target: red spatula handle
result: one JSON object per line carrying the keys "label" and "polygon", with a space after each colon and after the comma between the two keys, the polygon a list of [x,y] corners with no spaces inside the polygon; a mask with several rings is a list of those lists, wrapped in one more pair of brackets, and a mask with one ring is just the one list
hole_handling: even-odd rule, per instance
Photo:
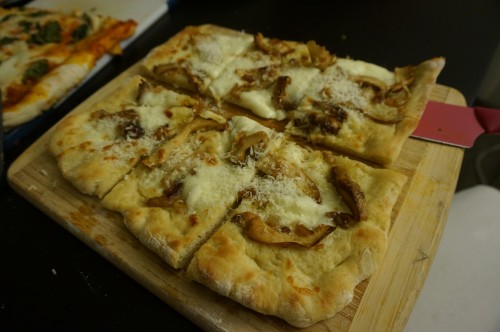
{"label": "red spatula handle", "polygon": [[481,124],[484,129],[485,129],[485,133],[491,133],[489,134],[495,133],[500,134],[500,109],[496,109],[481,107],[474,107],[475,113],[478,120]]}

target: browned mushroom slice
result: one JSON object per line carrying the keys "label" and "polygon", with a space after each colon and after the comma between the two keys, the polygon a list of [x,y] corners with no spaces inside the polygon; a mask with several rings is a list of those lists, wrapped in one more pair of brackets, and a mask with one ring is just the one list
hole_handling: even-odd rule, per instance
{"label": "browned mushroom slice", "polygon": [[343,200],[350,209],[352,214],[355,221],[359,221],[367,219],[367,214],[365,202],[365,196],[358,184],[351,180],[347,173],[341,168],[334,165],[331,169],[331,179],[334,186],[337,190],[341,196]]}
{"label": "browned mushroom slice", "polygon": [[303,193],[312,198],[319,204],[322,202],[321,194],[315,183],[305,174],[303,170],[288,162],[283,158],[276,156],[267,155],[260,159],[257,167],[259,171],[274,178],[286,177],[294,180],[294,181],[297,186]]}
{"label": "browned mushroom slice", "polygon": [[317,68],[321,70],[325,69],[329,66],[335,63],[336,57],[330,54],[326,48],[319,45],[314,41],[308,41],[307,44],[313,65]]}
{"label": "browned mushroom slice", "polygon": [[356,224],[360,220],[356,220],[353,214],[345,212],[335,211],[331,211],[326,213],[326,217],[331,218],[335,225],[341,228],[346,229],[350,228]]}
{"label": "browned mushroom slice", "polygon": [[257,33],[254,37],[254,43],[256,48],[267,54],[284,56],[290,53],[294,52],[294,48],[286,42],[278,39],[272,38],[265,38],[261,33]]}
{"label": "browned mushroom slice", "polygon": [[329,107],[326,103],[314,102],[314,107],[319,111],[311,111],[296,113],[293,122],[294,126],[305,132],[311,132],[316,129],[323,133],[335,135],[342,129],[343,124],[347,118],[347,113],[342,108],[338,107],[334,108],[331,104]]}
{"label": "browned mushroom slice", "polygon": [[333,231],[335,227],[324,224],[318,226],[312,230],[300,224],[291,229],[287,227],[282,228],[270,226],[266,223],[257,215],[251,212],[242,212],[244,213],[233,215],[232,221],[242,225],[245,235],[250,239],[257,242],[287,247],[289,246],[312,247]]}
{"label": "browned mushroom slice", "polygon": [[173,152],[175,148],[182,144],[189,135],[190,133],[198,131],[209,130],[223,130],[227,128],[227,124],[222,124],[215,121],[201,118],[196,118],[185,127],[175,136],[170,140],[166,142],[153,153],[142,161],[143,164],[151,168],[155,167],[164,163],[167,158],[169,154]]}
{"label": "browned mushroom slice", "polygon": [[138,139],[144,136],[145,132],[144,128],[140,125],[140,116],[135,110],[131,109],[126,109],[121,111],[113,113],[109,113],[103,110],[99,110],[95,111],[91,114],[91,119],[111,119],[116,121],[116,131],[119,136],[126,139]]}
{"label": "browned mushroom slice", "polygon": [[203,78],[198,75],[200,74],[194,74],[190,69],[182,67],[177,64],[170,63],[166,64],[159,64],[154,66],[152,70],[154,74],[165,79],[168,83],[171,77],[186,77],[188,81],[194,88],[198,92],[203,92]]}
{"label": "browned mushroom slice", "polygon": [[275,65],[270,65],[261,67],[249,69],[238,69],[234,72],[242,79],[242,83],[238,83],[233,86],[230,93],[233,97],[238,98],[239,94],[242,92],[253,90],[263,90],[268,88],[276,81],[278,73],[278,67]]}
{"label": "browned mushroom slice", "polygon": [[266,133],[262,131],[258,131],[249,135],[248,136],[246,132],[242,132],[237,135],[236,136],[232,143],[232,149],[230,153],[230,161],[236,164],[242,165],[246,164],[247,157],[253,158],[257,158],[265,149],[269,141],[269,138]]}
{"label": "browned mushroom slice", "polygon": [[187,210],[187,205],[182,199],[180,195],[183,187],[183,183],[177,180],[171,187],[166,189],[161,196],[148,198],[146,202],[146,206],[151,207],[171,208],[174,211],[178,213],[185,213]]}
{"label": "browned mushroom slice", "polygon": [[286,88],[291,84],[292,78],[288,76],[279,76],[276,81],[276,83],[274,87],[273,92],[272,98],[273,104],[276,109],[288,111],[294,109],[295,105],[287,101],[287,97]]}
{"label": "browned mushroom slice", "polygon": [[370,101],[366,106],[361,106],[356,109],[360,111],[373,121],[386,124],[393,124],[401,122],[404,117],[402,113],[404,111],[403,107],[407,104],[411,96],[410,90],[408,86],[413,82],[414,78],[404,71],[404,75],[401,70],[396,70],[396,83],[389,86],[384,82],[376,78],[369,76],[356,76],[352,78],[363,87],[365,87],[363,92],[366,98]]}

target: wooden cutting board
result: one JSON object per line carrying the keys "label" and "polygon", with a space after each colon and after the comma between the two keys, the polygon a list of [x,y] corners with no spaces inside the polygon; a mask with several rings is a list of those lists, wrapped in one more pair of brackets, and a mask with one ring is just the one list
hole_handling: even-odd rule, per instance
{"label": "wooden cutting board", "polygon": [[[52,130],[49,130],[14,162],[9,169],[8,178],[10,185],[28,200],[81,240],[160,298],[204,329],[212,331],[267,331],[300,330],[290,326],[280,319],[259,314],[215,293],[200,285],[187,279],[183,272],[170,267],[136,240],[122,224],[120,215],[101,208],[97,199],[80,193],[61,177],[54,159],[46,149]],[[401,155],[394,167],[408,176],[409,180],[393,211],[388,250],[383,262],[375,275],[358,285],[353,302],[342,311],[330,319],[302,330],[310,331],[402,331],[426,277],[439,243],[455,188],[463,155],[463,149],[413,139],[409,139],[405,145]],[[109,83],[71,112],[81,112],[113,91],[123,79],[140,72],[139,66],[135,65]],[[433,100],[460,105],[466,104],[464,98],[458,91],[448,87],[437,85],[432,94]]]}

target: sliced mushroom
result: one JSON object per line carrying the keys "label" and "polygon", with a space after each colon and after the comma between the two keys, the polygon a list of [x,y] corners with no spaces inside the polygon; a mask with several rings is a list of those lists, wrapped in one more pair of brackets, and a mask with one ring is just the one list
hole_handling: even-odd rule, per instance
{"label": "sliced mushroom", "polygon": [[154,74],[160,77],[170,78],[173,77],[187,77],[189,82],[193,85],[196,91],[201,92],[203,89],[203,78],[200,76],[193,73],[190,69],[186,68],[174,63],[170,63],[164,64],[155,65],[152,70]]}
{"label": "sliced mushroom", "polygon": [[238,83],[233,86],[230,92],[233,96],[237,97],[241,92],[253,90],[263,90],[268,88],[276,81],[278,73],[278,67],[275,65],[270,65],[261,67],[249,69],[238,69],[234,72],[242,79],[242,83]]}
{"label": "sliced mushroom", "polygon": [[326,48],[319,45],[314,41],[307,41],[307,45],[311,58],[313,65],[317,68],[323,71],[325,69],[329,66],[335,63],[336,59],[336,56],[330,54]]}
{"label": "sliced mushroom", "polygon": [[265,38],[261,33],[257,33],[254,37],[254,43],[255,47],[265,53],[273,55],[278,55],[283,56],[293,52],[295,50],[285,42],[281,40],[272,38]]}
{"label": "sliced mushroom", "polygon": [[246,236],[250,239],[257,242],[285,247],[296,246],[309,248],[320,242],[325,237],[333,231],[335,227],[324,224],[318,226],[312,230],[300,224],[299,224],[292,228],[285,227],[281,229],[276,226],[271,226],[262,220],[258,215],[251,212],[242,212],[244,213],[233,215],[232,221],[241,225]]}
{"label": "sliced mushroom", "polygon": [[335,188],[336,188],[343,200],[350,209],[354,219],[354,221],[361,221],[367,219],[367,214],[365,202],[365,196],[358,184],[351,180],[346,171],[336,165],[331,168],[331,180]]}
{"label": "sliced mushroom", "polygon": [[325,214],[326,217],[331,218],[334,224],[339,227],[343,229],[347,229],[350,228],[356,224],[359,220],[356,220],[353,214],[344,212],[336,211],[330,211]]}
{"label": "sliced mushroom", "polygon": [[236,136],[232,143],[232,149],[230,153],[230,161],[236,164],[242,165],[246,164],[247,157],[253,158],[257,158],[259,154],[263,152],[267,146],[269,142],[269,138],[266,133],[262,131],[258,131],[249,135],[247,133],[243,132]]}
{"label": "sliced mushroom", "polygon": [[170,140],[166,142],[153,153],[142,161],[143,164],[151,168],[155,167],[164,163],[167,158],[174,150],[176,148],[185,141],[185,140],[192,132],[208,130],[223,130],[227,128],[227,124],[222,124],[212,120],[197,117],[185,127],[175,136]]}
{"label": "sliced mushroom", "polygon": [[302,112],[302,116],[294,118],[294,126],[304,131],[310,132],[317,128],[323,133],[333,134],[334,135],[338,134],[347,118],[347,113],[341,108],[329,107],[327,103],[323,103],[315,102],[314,106],[319,111],[314,111]]}
{"label": "sliced mushroom", "polygon": [[151,207],[172,208],[175,212],[179,213],[183,213],[187,211],[187,205],[182,199],[180,195],[183,187],[183,183],[177,180],[171,187],[166,189],[161,196],[149,198],[146,202],[146,206]]}
{"label": "sliced mushroom", "polygon": [[136,102],[139,104],[143,104],[143,98],[145,94],[146,93],[151,90],[150,86],[146,80],[141,80],[139,84],[138,91],[136,98]]}
{"label": "sliced mushroom", "polygon": [[285,177],[293,179],[299,189],[305,194],[313,199],[319,204],[322,202],[321,194],[315,183],[305,174],[303,170],[288,162],[283,158],[276,156],[265,156],[259,160],[257,167],[259,171],[274,178]]}
{"label": "sliced mushroom", "polygon": [[115,127],[117,134],[123,138],[128,139],[138,139],[144,136],[145,132],[144,128],[141,126],[139,113],[132,109],[126,109],[121,111],[112,113],[107,112],[103,110],[99,110],[95,111],[90,115],[92,119],[110,119],[116,123],[116,127]]}
{"label": "sliced mushroom", "polygon": [[366,107],[357,109],[369,118],[377,123],[390,124],[396,124],[403,120],[403,108],[408,102],[411,96],[410,90],[408,87],[413,82],[414,78],[408,71],[410,69],[396,69],[396,83],[389,86],[384,82],[374,77],[368,76],[356,76],[352,78],[364,88],[364,95],[371,101]]}
{"label": "sliced mushroom", "polygon": [[293,104],[287,101],[287,97],[286,88],[291,84],[292,78],[288,76],[279,76],[276,81],[273,91],[272,100],[275,108],[281,110],[289,111],[295,108]]}

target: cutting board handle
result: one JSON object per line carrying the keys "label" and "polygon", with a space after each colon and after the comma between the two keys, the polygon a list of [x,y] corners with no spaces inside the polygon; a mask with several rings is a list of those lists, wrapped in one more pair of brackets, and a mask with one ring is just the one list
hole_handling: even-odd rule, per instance
{"label": "cutting board handle", "polygon": [[481,124],[484,129],[485,129],[485,133],[494,134],[500,134],[500,110],[496,109],[481,107],[474,107],[475,113],[478,120]]}

